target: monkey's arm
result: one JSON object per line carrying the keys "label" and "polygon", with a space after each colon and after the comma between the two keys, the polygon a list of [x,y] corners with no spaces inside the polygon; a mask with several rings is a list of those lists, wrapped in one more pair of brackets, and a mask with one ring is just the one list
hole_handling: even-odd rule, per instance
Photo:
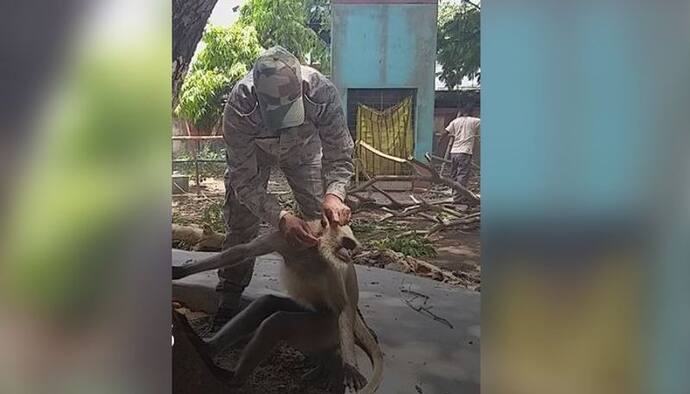
{"label": "monkey's arm", "polygon": [[282,253],[290,249],[288,245],[281,233],[276,231],[257,238],[249,243],[233,246],[215,255],[180,266],[173,266],[172,271],[173,280],[180,279],[193,274],[210,270],[221,268],[227,268],[247,263],[247,259],[275,252]]}

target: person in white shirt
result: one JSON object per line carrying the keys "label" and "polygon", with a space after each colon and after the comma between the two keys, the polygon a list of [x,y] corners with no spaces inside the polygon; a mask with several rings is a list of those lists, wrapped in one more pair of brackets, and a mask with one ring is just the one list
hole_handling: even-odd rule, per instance
{"label": "person in white shirt", "polygon": [[[449,123],[445,130],[448,134],[454,138],[450,152],[451,156],[451,177],[457,182],[466,187],[470,173],[473,151],[475,140],[479,137],[480,127],[480,120],[478,116],[478,109],[463,108],[458,112],[458,117]],[[462,202],[461,194],[454,193],[454,202]]]}

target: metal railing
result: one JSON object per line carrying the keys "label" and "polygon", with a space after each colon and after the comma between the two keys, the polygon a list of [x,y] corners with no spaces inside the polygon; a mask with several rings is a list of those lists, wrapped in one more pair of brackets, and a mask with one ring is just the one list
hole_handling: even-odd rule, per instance
{"label": "metal railing", "polygon": [[201,141],[223,140],[223,136],[197,136],[185,135],[183,136],[172,136],[172,140],[175,141],[194,142],[195,146],[193,150],[193,156],[191,160],[172,159],[172,163],[175,164],[194,163],[195,171],[196,194],[199,195],[201,192],[201,183],[200,178],[199,163],[225,163],[225,160],[217,159],[199,159],[198,154],[201,148]]}

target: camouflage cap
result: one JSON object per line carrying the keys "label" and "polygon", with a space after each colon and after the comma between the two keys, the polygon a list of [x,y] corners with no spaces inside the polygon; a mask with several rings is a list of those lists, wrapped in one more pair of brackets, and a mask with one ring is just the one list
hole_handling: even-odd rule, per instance
{"label": "camouflage cap", "polygon": [[302,94],[302,82],[300,65],[296,57],[280,46],[275,46],[262,53],[254,65],[253,72],[254,84],[262,117],[268,128],[274,130],[302,125],[304,121],[305,115]]}

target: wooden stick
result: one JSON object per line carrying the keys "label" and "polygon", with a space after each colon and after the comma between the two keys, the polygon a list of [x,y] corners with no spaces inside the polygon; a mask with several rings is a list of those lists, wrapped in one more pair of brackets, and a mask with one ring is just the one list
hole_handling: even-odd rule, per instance
{"label": "wooden stick", "polygon": [[387,154],[377,149],[365,142],[360,140],[358,144],[376,155],[392,161],[398,163],[406,163],[406,160],[398,157]]}
{"label": "wooden stick", "polygon": [[423,213],[419,213],[419,216],[426,219],[436,223],[443,223],[443,222],[440,218],[432,216],[432,215],[425,213],[421,212]]}
{"label": "wooden stick", "polygon": [[440,223],[432,227],[426,234],[427,238],[436,233],[442,230],[459,226],[466,225],[473,223],[479,222],[481,218],[477,217],[468,218],[463,220],[455,220],[450,222],[444,223]]}
{"label": "wooden stick", "polygon": [[380,175],[372,177],[367,181],[350,190],[349,193],[356,193],[366,189],[378,182],[386,181],[390,182],[395,181],[417,181],[434,183],[438,183],[458,191],[463,194],[471,201],[476,203],[480,201],[480,197],[475,194],[458,183],[450,179],[440,176],[436,172],[436,176],[432,175],[431,176],[409,175]]}

